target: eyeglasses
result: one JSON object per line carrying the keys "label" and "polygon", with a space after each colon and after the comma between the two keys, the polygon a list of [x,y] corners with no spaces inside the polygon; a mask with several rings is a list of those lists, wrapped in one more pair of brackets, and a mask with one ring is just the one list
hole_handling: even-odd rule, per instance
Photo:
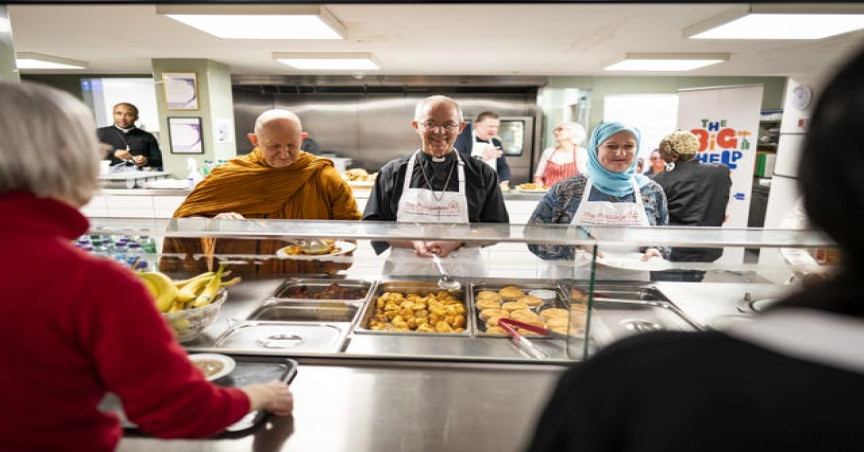
{"label": "eyeglasses", "polygon": [[442,124],[437,124],[433,121],[426,121],[418,124],[422,125],[426,129],[432,130],[435,129],[442,129],[448,131],[454,131],[458,130],[461,125],[460,123],[452,122],[446,122]]}

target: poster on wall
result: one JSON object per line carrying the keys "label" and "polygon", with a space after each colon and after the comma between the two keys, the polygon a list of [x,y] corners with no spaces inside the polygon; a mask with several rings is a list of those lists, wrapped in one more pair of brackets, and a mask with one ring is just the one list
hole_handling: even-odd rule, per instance
{"label": "poster on wall", "polygon": [[170,150],[174,154],[204,154],[202,138],[201,118],[197,117],[168,117]]}
{"label": "poster on wall", "polygon": [[[757,146],[758,130],[763,93],[763,85],[735,86],[679,90],[678,127],[683,130],[689,130],[699,138],[700,146],[697,157],[701,162],[722,164],[730,167],[732,183],[729,203],[726,211],[728,218],[723,227],[747,227]],[[722,260],[733,259],[740,261],[743,252],[730,254],[727,249]]]}
{"label": "poster on wall", "polygon": [[197,82],[196,73],[192,72],[165,72],[162,75],[166,106],[166,110],[198,110]]}

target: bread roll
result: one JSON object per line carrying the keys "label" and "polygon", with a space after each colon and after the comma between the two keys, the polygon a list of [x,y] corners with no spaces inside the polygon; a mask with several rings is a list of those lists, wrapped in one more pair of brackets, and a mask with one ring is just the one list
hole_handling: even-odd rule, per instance
{"label": "bread roll", "polygon": [[540,306],[545,303],[541,298],[534,296],[530,295],[526,295],[517,299],[517,301],[525,304],[530,307],[535,307]]}
{"label": "bread roll", "polygon": [[519,298],[525,295],[522,290],[515,286],[506,286],[498,291],[498,293],[502,298],[514,300]]}

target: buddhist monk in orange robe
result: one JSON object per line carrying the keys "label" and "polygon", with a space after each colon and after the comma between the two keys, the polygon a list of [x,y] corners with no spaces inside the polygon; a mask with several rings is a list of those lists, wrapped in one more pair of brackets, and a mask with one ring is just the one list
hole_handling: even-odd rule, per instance
{"label": "buddhist monk in orange robe", "polygon": [[[198,184],[174,214],[174,218],[201,217],[220,219],[296,219],[319,220],[358,220],[361,216],[351,189],[343,179],[330,160],[300,151],[302,141],[307,135],[302,129],[300,119],[291,111],[275,109],[265,112],[256,119],[255,131],[247,136],[255,147],[250,154],[231,160],[224,165],[213,170],[208,177]],[[163,253],[178,253],[177,257],[163,257],[159,267],[164,271],[203,271],[207,269],[206,253],[221,256],[239,255],[258,256],[246,265],[231,264],[229,268],[237,272],[278,273],[332,273],[347,265],[324,261],[300,261],[275,258],[276,251],[289,244],[281,240],[269,240],[194,238],[166,238]]]}

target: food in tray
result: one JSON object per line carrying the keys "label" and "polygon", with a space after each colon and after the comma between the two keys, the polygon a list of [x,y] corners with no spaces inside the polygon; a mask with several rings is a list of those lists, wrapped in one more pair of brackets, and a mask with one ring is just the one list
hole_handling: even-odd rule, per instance
{"label": "food in tray", "polygon": [[486,290],[480,290],[475,296],[475,300],[487,299],[499,302],[501,302],[502,298],[497,292]]}
{"label": "food in tray", "polygon": [[501,308],[510,312],[521,310],[525,310],[528,309],[528,305],[524,303],[515,301],[506,302],[501,305]]}
{"label": "food in tray", "polygon": [[375,312],[369,322],[369,329],[377,331],[390,331],[436,333],[464,333],[467,322],[465,315],[465,305],[448,291],[443,290],[415,293],[385,292],[376,298]]}
{"label": "food in tray", "polygon": [[509,311],[501,309],[491,308],[489,309],[485,309],[481,310],[478,316],[481,320],[486,320],[490,319],[494,317],[509,317]]}
{"label": "food in tray", "polygon": [[516,302],[522,303],[530,307],[538,307],[544,304],[544,300],[536,296],[530,295],[526,295],[526,296],[518,298]]}
{"label": "food in tray", "polygon": [[343,286],[337,283],[333,283],[327,286],[297,285],[289,287],[279,293],[277,297],[284,298],[321,299],[341,300],[360,299],[366,297],[367,289],[363,288]]}
{"label": "food in tray", "polygon": [[192,364],[201,371],[207,380],[216,380],[229,374],[235,369],[236,363],[233,358],[227,355],[212,353],[189,354],[189,358]]}
{"label": "food in tray", "polygon": [[374,182],[377,177],[377,172],[369,174],[367,170],[360,168],[350,169],[342,173],[342,178],[347,181],[362,182]]}
{"label": "food in tray", "polygon": [[528,191],[545,192],[550,188],[544,186],[540,184],[530,183],[523,183],[516,186],[522,191]]}
{"label": "food in tray", "polygon": [[499,290],[498,293],[503,299],[507,299],[514,300],[519,298],[525,296],[524,292],[516,286],[506,286]]}
{"label": "food in tray", "polygon": [[481,299],[475,300],[475,307],[480,310],[491,309],[501,309],[501,301],[487,298]]}
{"label": "food in tray", "polygon": [[337,254],[343,251],[340,247],[336,245],[336,240],[328,239],[323,239],[316,241],[323,244],[324,247],[310,249],[305,243],[297,243],[281,248],[280,252],[289,255],[316,255]]}
{"label": "food in tray", "polygon": [[547,320],[555,318],[566,318],[570,312],[566,309],[560,308],[548,308],[540,311],[540,316]]}

